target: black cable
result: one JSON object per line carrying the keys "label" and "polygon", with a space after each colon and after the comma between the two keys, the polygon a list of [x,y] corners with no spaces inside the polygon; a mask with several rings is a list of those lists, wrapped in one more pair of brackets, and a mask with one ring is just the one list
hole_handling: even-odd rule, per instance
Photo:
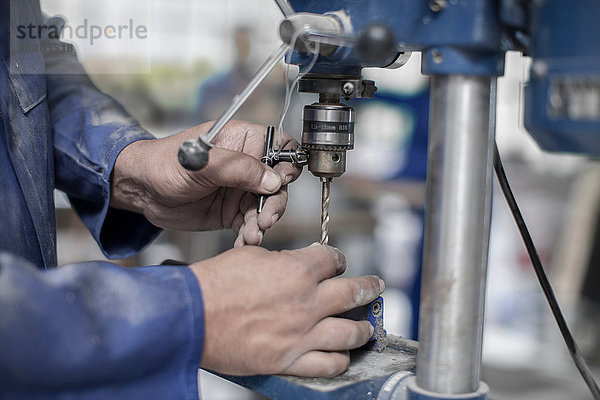
{"label": "black cable", "polygon": [[539,282],[551,309],[570,354],[583,379],[587,385],[595,400],[600,400],[600,390],[572,335],[558,303],[551,285],[546,275],[534,244],[507,179],[496,144],[494,152],[494,167],[499,183],[519,229]]}

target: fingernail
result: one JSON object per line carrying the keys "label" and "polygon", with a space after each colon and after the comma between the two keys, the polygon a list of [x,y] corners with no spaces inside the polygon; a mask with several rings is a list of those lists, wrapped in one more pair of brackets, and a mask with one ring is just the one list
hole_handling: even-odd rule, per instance
{"label": "fingernail", "polygon": [[385,289],[385,282],[381,279],[379,279],[380,293],[383,293]]}
{"label": "fingernail", "polygon": [[264,236],[263,232],[259,230],[258,233],[258,237],[259,239],[258,244],[260,245],[262,242]]}
{"label": "fingernail", "polygon": [[280,217],[279,214],[274,214],[272,217],[272,225],[273,225],[278,221]]}
{"label": "fingernail", "polygon": [[279,175],[274,172],[270,171],[266,171],[263,176],[261,183],[262,188],[270,192],[272,192],[276,190],[280,186],[281,180],[279,176]]}
{"label": "fingernail", "polygon": [[374,329],[373,325],[370,325],[370,337],[372,337],[374,333]]}
{"label": "fingernail", "polygon": [[318,246],[322,245],[318,242],[316,242],[312,243],[309,247],[312,247]]}

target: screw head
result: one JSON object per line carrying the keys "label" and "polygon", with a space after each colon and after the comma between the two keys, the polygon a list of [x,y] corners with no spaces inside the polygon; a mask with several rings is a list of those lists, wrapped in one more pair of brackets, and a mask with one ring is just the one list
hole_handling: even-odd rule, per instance
{"label": "screw head", "polygon": [[441,52],[437,49],[433,49],[431,53],[433,61],[437,64],[441,64],[443,61],[443,56]]}
{"label": "screw head", "polygon": [[372,312],[373,316],[377,317],[378,316],[381,314],[382,306],[381,308],[381,303],[382,302],[378,301],[374,303],[372,307]]}
{"label": "screw head", "polygon": [[430,9],[434,12],[438,12],[444,9],[447,5],[447,4],[446,0],[431,0],[429,4]]}
{"label": "screw head", "polygon": [[343,91],[346,96],[351,96],[354,91],[354,87],[353,83],[349,82],[346,82],[343,86]]}
{"label": "screw head", "polygon": [[537,60],[533,63],[532,70],[533,72],[536,77],[541,78],[545,77],[548,72],[548,66],[545,61]]}

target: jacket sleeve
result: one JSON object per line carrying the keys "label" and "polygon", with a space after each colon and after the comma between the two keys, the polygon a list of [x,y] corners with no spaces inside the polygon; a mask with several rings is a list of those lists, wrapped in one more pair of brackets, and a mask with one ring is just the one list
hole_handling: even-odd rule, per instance
{"label": "jacket sleeve", "polygon": [[0,391],[0,400],[74,398],[87,400],[104,399],[198,399],[197,376],[203,341],[203,305],[199,286],[192,271],[186,267],[147,267],[130,269],[99,262],[68,266],[43,272],[21,259],[0,251]]}
{"label": "jacket sleeve", "polygon": [[[110,178],[118,154],[129,144],[137,140],[154,138],[129,116],[122,106],[96,88],[78,61],[74,51],[59,50],[46,52],[44,57],[47,75],[47,90],[55,154],[55,172],[57,188],[67,193],[72,205],[88,228],[106,255],[112,258],[125,258],[137,252],[158,234],[159,229],[150,224],[142,215],[110,208]],[[63,26],[61,18],[52,18],[44,24]],[[46,43],[57,40],[45,38]]]}

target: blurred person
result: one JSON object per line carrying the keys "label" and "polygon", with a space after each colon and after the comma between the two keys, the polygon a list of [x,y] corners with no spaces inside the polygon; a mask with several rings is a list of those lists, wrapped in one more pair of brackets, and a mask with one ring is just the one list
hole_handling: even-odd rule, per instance
{"label": "blurred person", "polygon": [[[232,121],[217,138],[207,168],[195,173],[181,168],[176,156],[180,143],[207,131],[210,124],[201,125],[165,139],[155,139],[128,116],[121,106],[95,88],[72,52],[62,50],[56,37],[24,37],[26,44],[35,44],[38,51],[10,51],[15,27],[59,24],[59,19],[44,20],[37,0],[0,0],[0,291],[0,400],[64,398],[93,399],[192,399],[198,396],[197,367],[229,374],[286,374],[306,376],[332,376],[343,372],[349,364],[348,350],[365,344],[371,335],[371,324],[331,317],[376,298],[384,289],[383,281],[373,276],[331,279],[345,272],[345,257],[336,248],[316,245],[294,251],[271,252],[259,247],[263,232],[276,223],[286,209],[287,185],[298,177],[300,170],[284,162],[272,169],[259,162],[263,148],[265,127]],[[108,257],[126,257],[142,249],[162,228],[187,230],[232,229],[238,232],[236,248],[210,259],[185,266],[152,266],[127,269],[107,262],[91,262],[57,268],[53,188],[67,192],[72,205]],[[257,216],[255,193],[270,195],[263,212]],[[288,147],[297,144],[287,136]]]}
{"label": "blurred person", "polygon": [[[218,119],[232,99],[245,88],[252,78],[257,69],[250,62],[251,40],[251,31],[246,27],[237,27],[233,33],[233,37],[235,52],[235,60],[233,66],[224,72],[220,72],[208,78],[200,87],[198,91],[196,114],[193,119],[199,123]],[[279,117],[280,107],[285,92],[281,81],[275,78],[279,74],[270,74],[261,84],[244,104],[242,108],[236,113],[236,117],[248,121],[258,123],[275,120]]]}

